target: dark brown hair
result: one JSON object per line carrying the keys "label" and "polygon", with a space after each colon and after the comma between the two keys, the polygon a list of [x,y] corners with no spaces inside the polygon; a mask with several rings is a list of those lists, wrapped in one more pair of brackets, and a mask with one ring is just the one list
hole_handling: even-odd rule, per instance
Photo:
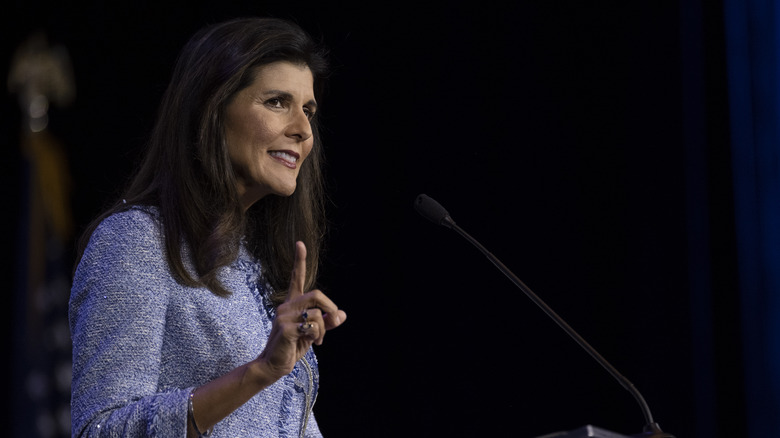
{"label": "dark brown hair", "polygon": [[[189,286],[205,286],[218,296],[226,296],[230,294],[218,280],[217,270],[235,260],[241,239],[246,238],[248,248],[262,261],[264,274],[276,292],[275,301],[279,302],[286,291],[294,259],[294,242],[301,239],[308,247],[306,289],[314,287],[325,228],[321,143],[316,116],[312,121],[314,144],[311,152],[301,167],[295,192],[289,197],[267,196],[244,212],[239,202],[236,180],[227,151],[224,132],[225,107],[237,93],[251,84],[258,67],[277,61],[287,61],[308,66],[313,73],[315,98],[320,100],[327,71],[325,52],[298,26],[288,21],[270,18],[243,18],[205,27],[193,35],[180,54],[169,85],[163,97],[145,158],[120,201],[90,224],[79,243],[79,259],[97,225],[106,217],[135,205],[152,205],[158,208],[162,219],[167,260],[173,274],[180,283]],[[183,261],[182,241],[189,246],[196,278],[189,273]]]}

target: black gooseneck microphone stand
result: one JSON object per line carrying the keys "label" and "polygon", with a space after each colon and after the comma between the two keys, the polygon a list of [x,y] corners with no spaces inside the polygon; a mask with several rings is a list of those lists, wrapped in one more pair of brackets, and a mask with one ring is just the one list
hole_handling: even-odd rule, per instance
{"label": "black gooseneck microphone stand", "polygon": [[627,391],[631,393],[639,404],[645,418],[646,424],[642,432],[631,437],[644,438],[674,438],[673,435],[663,432],[658,424],[654,420],[649,407],[643,396],[628,379],[621,374],[593,347],[514,274],[499,260],[483,246],[455,223],[444,208],[436,201],[424,194],[420,194],[416,199],[414,205],[418,213],[435,223],[454,230],[476,247],[502,272],[570,336],[588,353],[612,375]]}

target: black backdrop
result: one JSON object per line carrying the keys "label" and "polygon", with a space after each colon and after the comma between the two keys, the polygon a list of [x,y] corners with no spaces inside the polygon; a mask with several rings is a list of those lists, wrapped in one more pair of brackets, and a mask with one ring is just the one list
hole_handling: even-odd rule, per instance
{"label": "black backdrop", "polygon": [[[182,2],[124,7],[88,1],[78,5],[17,1],[4,17],[4,70],[11,52],[33,29],[44,28],[53,42],[67,45],[74,67],[78,95],[70,108],[52,109],[50,129],[66,146],[74,184],[72,203],[77,226],[82,227],[112,199],[137,160],[178,51],[192,32],[204,24],[242,15],[269,15],[294,19],[331,48],[335,72],[322,106],[331,196],[331,232],[321,285],[350,314],[348,324],[328,335],[318,352],[323,375],[321,395],[315,409],[321,427],[328,436],[535,436],[590,424],[627,434],[640,432],[645,421],[633,398],[472,247],[455,234],[424,220],[411,209],[416,194],[426,193],[444,204],[456,221],[500,258],[641,390],[663,428],[679,437],[700,435],[715,426],[739,434],[740,411],[733,411],[730,420],[712,418],[724,405],[702,399],[697,373],[717,374],[724,388],[708,392],[721,397],[737,385],[736,367],[713,364],[720,356],[699,359],[692,351],[699,342],[719,343],[708,327],[696,327],[697,303],[688,287],[693,263],[689,254],[691,160],[706,160],[702,181],[715,216],[730,209],[724,146],[719,12],[714,3],[690,14],[692,2],[466,2],[426,3]],[[19,205],[18,109],[12,97],[3,103],[4,184],[11,207]],[[694,64],[702,76],[685,77],[687,33],[702,39]],[[707,147],[692,156],[685,143],[686,125],[692,118],[702,125],[695,135]],[[693,113],[684,105],[692,84],[706,89],[708,105]],[[730,255],[730,221],[724,218],[715,245]],[[15,239],[5,238],[6,257],[13,261]],[[723,273],[718,288],[728,290],[732,276]],[[729,310],[719,310],[714,315],[730,321]],[[693,340],[694,332],[714,337]]]}

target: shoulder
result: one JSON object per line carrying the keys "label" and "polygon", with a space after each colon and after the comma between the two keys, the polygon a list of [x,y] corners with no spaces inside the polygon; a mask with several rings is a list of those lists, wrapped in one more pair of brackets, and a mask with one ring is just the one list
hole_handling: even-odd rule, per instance
{"label": "shoulder", "polygon": [[75,271],[71,291],[71,305],[78,309],[82,303],[98,296],[106,298],[117,306],[145,308],[154,303],[165,301],[167,292],[176,286],[170,274],[165,256],[165,251],[161,236],[161,226],[154,209],[132,207],[128,210],[112,214],[104,219],[93,232]]}
{"label": "shoulder", "polygon": [[96,237],[108,237],[120,239],[142,235],[157,235],[158,239],[162,228],[159,213],[157,208],[149,206],[133,206],[126,210],[112,214],[101,221],[91,236],[90,241]]}
{"label": "shoulder", "polygon": [[160,259],[163,250],[162,233],[162,226],[157,208],[143,206],[137,207],[133,206],[124,211],[114,213],[102,220],[92,233],[81,259],[80,265],[89,264],[97,264],[105,266],[107,264],[119,265],[129,260]]}

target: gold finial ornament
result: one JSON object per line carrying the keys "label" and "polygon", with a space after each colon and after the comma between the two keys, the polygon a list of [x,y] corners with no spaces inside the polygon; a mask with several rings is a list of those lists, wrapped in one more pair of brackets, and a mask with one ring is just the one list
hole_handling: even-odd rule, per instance
{"label": "gold finial ornament", "polygon": [[75,96],[75,83],[73,77],[73,71],[68,52],[63,46],[50,47],[46,34],[40,31],[30,36],[16,51],[12,60],[8,80],[8,88],[11,93],[17,94],[20,106],[27,125],[32,132],[39,132],[46,128],[48,121],[48,110],[50,102],[60,106],[66,106],[72,102]]}

